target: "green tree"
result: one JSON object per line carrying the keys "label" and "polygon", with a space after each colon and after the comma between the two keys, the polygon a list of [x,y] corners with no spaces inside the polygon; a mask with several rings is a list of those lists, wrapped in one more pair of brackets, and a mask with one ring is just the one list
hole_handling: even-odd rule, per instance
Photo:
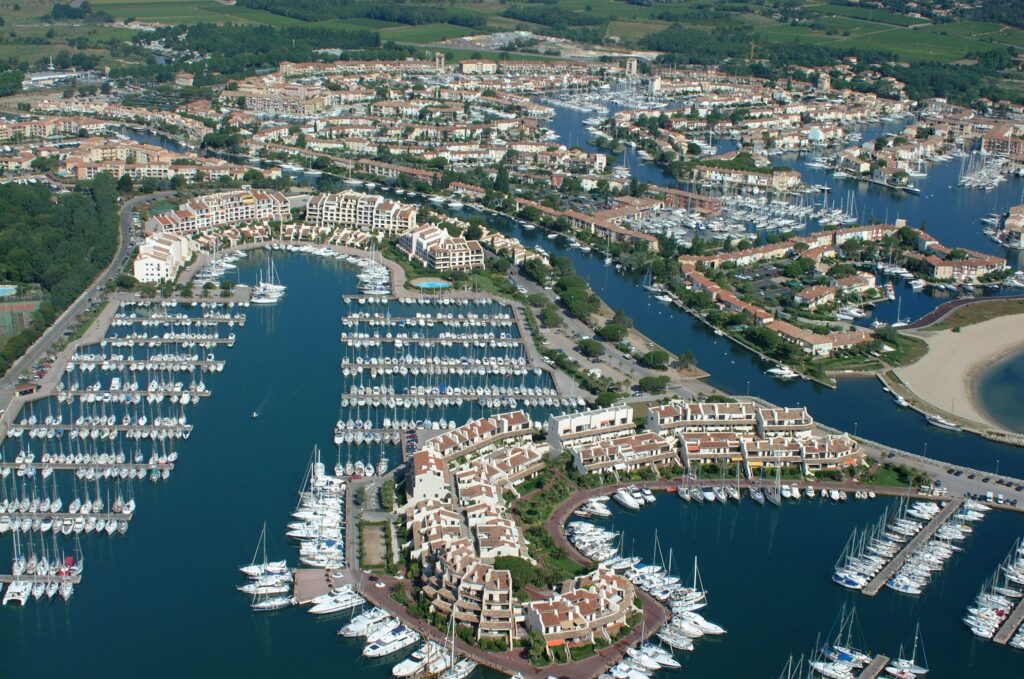
{"label": "green tree", "polygon": [[599,342],[591,338],[581,339],[577,345],[577,349],[582,355],[593,358],[604,354],[604,346]]}
{"label": "green tree", "polygon": [[121,175],[117,182],[117,190],[121,193],[127,194],[132,192],[133,188],[133,180],[129,174],[126,173]]}
{"label": "green tree", "polygon": [[662,393],[668,384],[669,380],[668,376],[645,376],[639,380],[639,385],[642,390],[647,393]]}
{"label": "green tree", "polygon": [[660,350],[651,350],[639,358],[639,364],[648,368],[662,370],[667,367],[671,358],[667,351]]}

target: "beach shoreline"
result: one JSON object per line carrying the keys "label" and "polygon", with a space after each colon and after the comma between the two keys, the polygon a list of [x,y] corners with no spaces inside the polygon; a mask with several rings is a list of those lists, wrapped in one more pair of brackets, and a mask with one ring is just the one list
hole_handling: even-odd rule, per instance
{"label": "beach shoreline", "polygon": [[985,407],[980,394],[980,381],[994,365],[1012,355],[1024,351],[1024,321],[1018,316],[1006,316],[963,327],[957,333],[952,330],[933,331],[921,330],[912,334],[928,342],[928,353],[914,364],[897,369],[895,373],[913,394],[941,414],[976,423],[984,428],[1008,431]]}

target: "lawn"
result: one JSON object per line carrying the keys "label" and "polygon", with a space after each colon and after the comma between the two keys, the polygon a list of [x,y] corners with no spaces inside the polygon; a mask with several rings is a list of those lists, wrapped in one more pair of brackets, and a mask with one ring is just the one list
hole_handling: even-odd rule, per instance
{"label": "lawn", "polygon": [[667,28],[670,24],[666,22],[656,21],[612,21],[609,27],[610,34],[632,39],[639,39],[649,34],[657,32]]}
{"label": "lawn", "polygon": [[214,0],[135,0],[128,2],[105,0],[97,0],[92,4],[119,19],[132,18],[142,21],[153,21],[163,23],[181,23],[190,24],[199,22],[265,24],[275,26],[301,25],[305,23],[299,20],[245,7],[225,5]]}
{"label": "lawn", "polygon": [[1024,30],[1000,25],[995,23],[972,21],[964,21],[951,24],[940,24],[923,27],[918,30],[941,35],[945,35],[1019,47],[1024,47]]}
{"label": "lawn", "polygon": [[942,320],[923,329],[929,332],[960,328],[998,318],[1003,316],[1024,313],[1024,300],[1020,299],[1013,300],[998,300],[977,302],[958,307]]}
{"label": "lawn", "polygon": [[379,31],[382,41],[411,42],[421,44],[428,44],[452,38],[478,34],[482,32],[481,30],[447,24],[424,24],[416,26],[402,26],[383,29]]}
{"label": "lawn", "polygon": [[895,52],[900,58],[910,61],[941,61],[948,62],[960,60],[970,52],[988,49],[989,45],[979,40],[953,35],[943,35],[923,30],[886,26],[845,17],[823,18],[820,23],[835,31],[848,31],[849,35],[830,35],[823,31],[806,26],[772,23],[766,23],[762,17],[752,17],[758,39],[779,42],[800,42],[808,44],[826,46],[853,46],[864,49]]}

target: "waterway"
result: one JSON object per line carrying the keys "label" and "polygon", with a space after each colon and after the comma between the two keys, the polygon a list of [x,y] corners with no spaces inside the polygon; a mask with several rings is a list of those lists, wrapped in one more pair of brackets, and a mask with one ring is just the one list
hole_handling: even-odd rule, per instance
{"label": "waterway", "polygon": [[[708,383],[729,393],[755,395],[779,404],[807,406],[814,417],[825,424],[889,445],[933,458],[986,470],[1024,476],[1024,450],[969,435],[930,427],[919,413],[897,407],[875,378],[843,377],[835,390],[807,381],[782,382],[764,373],[767,366],[757,356],[724,338],[719,337],[681,310],[658,301],[639,286],[640,272],[622,273],[604,263],[601,255],[567,248],[562,240],[548,240],[542,230],[526,231],[511,220],[489,216],[490,225],[516,236],[526,245],[569,257],[597,294],[613,309],[627,309],[639,330],[673,353],[693,352],[701,368],[711,373]],[[1005,250],[986,238],[977,219],[997,208],[1015,202],[1024,184],[1020,179],[1009,179],[993,192],[967,190],[954,186],[959,164],[952,162],[937,166],[928,178],[917,181],[922,188],[921,196],[898,195],[876,186],[855,183],[853,188],[872,198],[861,203],[861,214],[882,213],[888,200],[890,218],[898,215],[891,200],[904,206],[899,213],[913,224],[928,220],[927,228],[949,246],[970,247],[1005,255]],[[915,293],[904,285],[899,294],[900,316],[918,318],[949,298],[943,294]],[[549,125],[568,143],[571,130],[581,130],[584,113],[562,108]],[[641,179],[665,185],[672,181],[651,164],[640,164]],[[895,320],[897,302],[879,303],[875,315],[883,320]],[[576,132],[570,141],[581,144]],[[821,177],[811,183],[831,181]],[[582,142],[591,151],[601,150]],[[1020,261],[1010,263],[1020,269]]]}
{"label": "waterway", "polygon": [[1024,353],[1015,353],[993,364],[986,373],[979,378],[977,386],[981,407],[997,422],[1012,431],[1024,432],[1024,410],[1021,406],[1024,401]]}

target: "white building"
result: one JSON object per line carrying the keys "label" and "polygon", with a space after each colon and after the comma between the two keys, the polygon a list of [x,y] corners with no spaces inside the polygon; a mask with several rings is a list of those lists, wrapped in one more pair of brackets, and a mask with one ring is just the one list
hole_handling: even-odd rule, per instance
{"label": "white building", "polygon": [[633,432],[635,428],[632,407],[628,405],[615,405],[609,407],[557,416],[551,415],[548,420],[548,441],[554,451],[560,452],[566,449],[573,449],[607,439],[617,438]]}
{"label": "white building", "polygon": [[289,199],[282,192],[243,189],[206,195],[181,204],[178,209],[156,215],[147,220],[145,225],[147,231],[186,234],[191,234],[225,226],[236,226],[240,224],[274,220],[284,222],[291,217]]}
{"label": "white building", "polygon": [[141,283],[157,283],[173,279],[181,266],[189,261],[195,251],[194,245],[190,239],[181,235],[166,233],[162,233],[147,238],[140,248],[133,266],[133,275]]}
{"label": "white building", "polygon": [[484,268],[485,257],[483,247],[478,241],[452,236],[445,230],[429,224],[418,227],[402,235],[399,246],[412,260],[438,271],[468,271]]}
{"label": "white building", "polygon": [[306,224],[317,226],[352,228],[383,233],[387,235],[398,235],[415,228],[417,223],[417,210],[416,206],[388,200],[378,195],[365,194],[353,191],[343,191],[339,193],[318,194],[310,199],[306,209]]}

